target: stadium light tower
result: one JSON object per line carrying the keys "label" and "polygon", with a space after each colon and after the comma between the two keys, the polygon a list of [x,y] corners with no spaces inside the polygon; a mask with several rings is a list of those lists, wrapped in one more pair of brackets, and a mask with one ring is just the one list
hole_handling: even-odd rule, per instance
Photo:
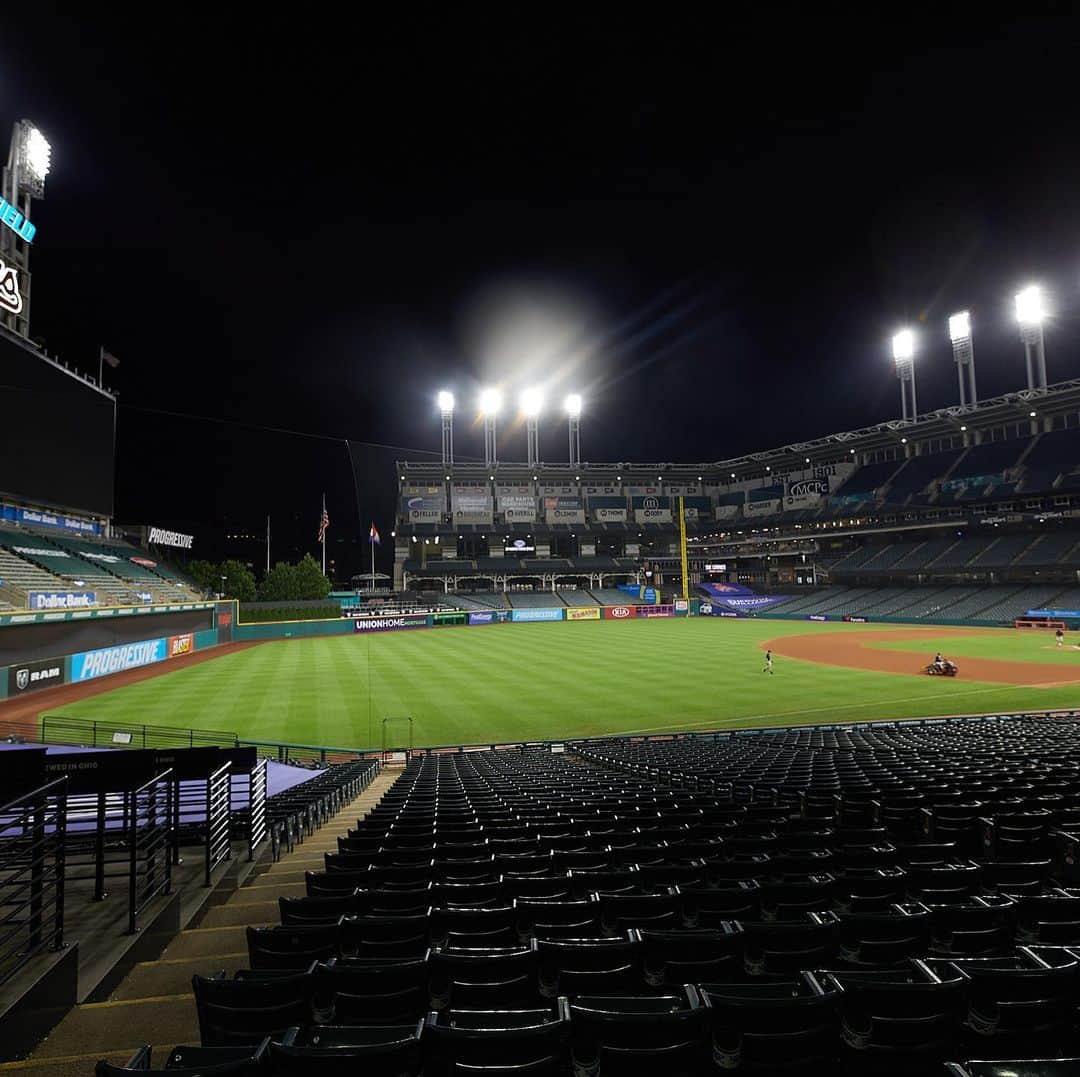
{"label": "stadium light tower", "polygon": [[543,403],[542,393],[538,388],[530,387],[521,394],[521,408],[526,418],[528,465],[535,466],[539,461],[539,440],[538,419]]}
{"label": "stadium light tower", "polygon": [[580,466],[580,417],[582,409],[582,398],[580,394],[574,393],[566,397],[564,405],[568,420],[569,438],[569,462],[571,466]]}
{"label": "stadium light tower", "polygon": [[484,420],[485,450],[485,465],[490,468],[497,464],[496,417],[502,402],[501,394],[496,388],[487,388],[481,392],[479,400],[479,409]]}
{"label": "stadium light tower", "polygon": [[[912,330],[905,328],[896,333],[892,339],[893,356],[897,375],[900,381],[903,419],[917,419],[917,408],[914,369],[914,335]],[[908,404],[908,396],[905,387],[906,383],[910,385],[910,414]]]}
{"label": "stadium light tower", "polygon": [[23,337],[29,337],[30,297],[30,250],[36,230],[31,221],[31,201],[44,197],[45,181],[51,167],[51,146],[39,129],[28,120],[20,120],[14,124],[7,162],[0,178],[0,257],[5,267],[0,282],[0,323]]}
{"label": "stadium light tower", "polygon": [[[950,339],[952,343],[954,359],[957,369],[961,406],[977,403],[974,360],[970,316],[969,311],[962,311],[950,316],[948,323]],[[966,388],[970,380],[970,390]]]}
{"label": "stadium light tower", "polygon": [[441,414],[442,428],[442,461],[444,465],[453,465],[453,414],[455,401],[453,393],[445,390],[438,393],[438,406]]}
{"label": "stadium light tower", "polygon": [[1020,335],[1025,347],[1025,354],[1028,389],[1040,388],[1047,389],[1043,325],[1046,315],[1041,290],[1038,285],[1031,285],[1019,292],[1015,297],[1016,314],[1020,329]]}

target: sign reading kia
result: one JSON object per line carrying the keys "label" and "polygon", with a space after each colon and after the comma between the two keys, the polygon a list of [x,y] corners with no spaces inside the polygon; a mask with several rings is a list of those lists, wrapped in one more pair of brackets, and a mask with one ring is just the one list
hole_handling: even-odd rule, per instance
{"label": "sign reading kia", "polygon": [[192,633],[187,633],[178,636],[170,637],[168,649],[169,657],[173,658],[192,653],[194,650],[194,638]]}
{"label": "sign reading kia", "polygon": [[167,641],[164,637],[80,653],[72,656],[71,678],[72,682],[80,682],[106,675],[163,661],[167,655]]}
{"label": "sign reading kia", "polygon": [[8,667],[8,695],[12,696],[26,692],[65,683],[63,659],[52,659],[52,660],[24,663]]}
{"label": "sign reading kia", "polygon": [[358,632],[373,632],[399,630],[428,627],[430,623],[428,615],[418,614],[405,614],[394,616],[372,617],[359,617],[354,620],[354,629]]}
{"label": "sign reading kia", "polygon": [[602,611],[602,616],[606,619],[625,619],[634,617],[634,608],[629,606],[611,606],[609,607],[604,607]]}
{"label": "sign reading kia", "polygon": [[193,536],[153,526],[149,528],[147,542],[151,545],[167,546],[184,549],[192,549]]}
{"label": "sign reading kia", "polygon": [[29,609],[35,611],[78,609],[90,608],[96,605],[96,592],[48,592],[32,591],[28,593]]}

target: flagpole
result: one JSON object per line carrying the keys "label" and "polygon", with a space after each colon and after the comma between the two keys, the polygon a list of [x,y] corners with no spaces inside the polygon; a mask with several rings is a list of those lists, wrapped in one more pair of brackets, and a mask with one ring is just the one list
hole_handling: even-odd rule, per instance
{"label": "flagpole", "polygon": [[104,350],[103,345],[99,345],[99,373],[98,384],[100,388],[103,384],[103,362]]}
{"label": "flagpole", "polygon": [[[326,547],[325,540],[326,530],[324,526],[322,530],[322,570],[324,577],[326,573]],[[323,495],[323,503],[322,505],[323,515],[322,519],[325,519],[326,510],[325,501],[325,492]]]}
{"label": "flagpole", "polygon": [[271,518],[269,514],[267,516],[266,543],[266,571],[268,575],[270,571],[271,549]]}
{"label": "flagpole", "polygon": [[369,543],[371,551],[371,590],[373,594],[375,590],[375,566],[374,549],[375,543],[369,534]]}

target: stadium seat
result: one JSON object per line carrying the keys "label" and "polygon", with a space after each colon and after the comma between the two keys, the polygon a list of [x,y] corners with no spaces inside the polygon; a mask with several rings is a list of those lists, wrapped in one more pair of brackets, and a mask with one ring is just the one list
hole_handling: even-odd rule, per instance
{"label": "stadium seat", "polygon": [[257,969],[301,970],[310,968],[313,962],[339,955],[340,928],[338,923],[255,928],[248,926],[246,933],[250,968]]}
{"label": "stadium seat", "polygon": [[95,1077],[122,1077],[135,1072],[145,1077],[153,1077],[157,1074],[168,1074],[172,1077],[240,1077],[265,1072],[269,1040],[264,1038],[256,1047],[215,1047],[177,1046],[171,1050],[163,1068],[156,1070],[152,1064],[151,1046],[147,1045],[136,1051],[124,1066],[116,1066],[104,1060],[98,1062],[95,1069]]}
{"label": "stadium seat", "polygon": [[406,1023],[421,1018],[428,1009],[428,953],[415,959],[337,958],[316,964],[312,972],[312,1007],[314,1019],[321,1024],[355,1025],[372,1023],[385,1025]]}
{"label": "stadium seat", "polygon": [[628,932],[624,937],[579,939],[538,939],[536,944],[540,957],[540,993],[548,999],[562,995],[616,993],[637,988],[642,981],[642,944]]}
{"label": "stadium seat", "polygon": [[645,983],[652,987],[709,981],[719,982],[737,977],[741,972],[742,958],[742,940],[740,934],[732,924],[724,924],[723,928],[710,928],[667,930],[642,930],[637,933],[643,947],[643,970]]}
{"label": "stadium seat", "polygon": [[259,980],[225,979],[223,974],[216,978],[193,977],[192,983],[202,1046],[217,1046],[258,1045],[266,1037],[284,1028],[309,1022],[311,1015],[311,1001],[315,981],[309,973]]}
{"label": "stadium seat", "polygon": [[538,981],[539,958],[535,947],[531,946],[470,948],[450,947],[432,950],[430,961],[430,1004],[432,1010],[459,1009],[490,1009],[511,1006],[526,1008],[540,1004]]}
{"label": "stadium seat", "polygon": [[426,913],[379,916],[352,916],[343,918],[339,926],[339,943],[340,951],[344,956],[374,958],[404,958],[421,956],[430,946],[430,916]]}
{"label": "stadium seat", "polygon": [[268,1050],[270,1068],[273,1074],[285,1077],[304,1077],[324,1074],[328,1077],[349,1077],[361,1073],[368,1077],[412,1077],[420,1074],[422,1065],[421,1040],[424,1021],[420,1020],[413,1024],[353,1027],[329,1026],[294,1027],[285,1030],[280,1037],[271,1040]]}

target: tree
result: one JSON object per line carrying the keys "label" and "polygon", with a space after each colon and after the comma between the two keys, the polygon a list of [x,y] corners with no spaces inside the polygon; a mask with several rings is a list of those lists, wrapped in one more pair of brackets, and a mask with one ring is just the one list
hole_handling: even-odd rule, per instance
{"label": "tree", "polygon": [[265,601],[294,601],[300,599],[297,571],[295,566],[286,562],[280,562],[272,568],[263,581],[260,594],[260,598]]}
{"label": "tree", "polygon": [[203,591],[217,592],[220,586],[220,573],[216,564],[203,560],[192,560],[188,564],[186,569],[187,573]]}
{"label": "tree", "polygon": [[296,566],[297,583],[300,598],[304,600],[324,600],[332,588],[330,581],[322,571],[318,563],[309,552]]}
{"label": "tree", "polygon": [[247,565],[235,559],[227,559],[218,568],[218,582],[220,586],[221,576],[226,576],[224,591],[226,597],[234,598],[242,602],[254,601],[256,594],[256,587],[253,573]]}

